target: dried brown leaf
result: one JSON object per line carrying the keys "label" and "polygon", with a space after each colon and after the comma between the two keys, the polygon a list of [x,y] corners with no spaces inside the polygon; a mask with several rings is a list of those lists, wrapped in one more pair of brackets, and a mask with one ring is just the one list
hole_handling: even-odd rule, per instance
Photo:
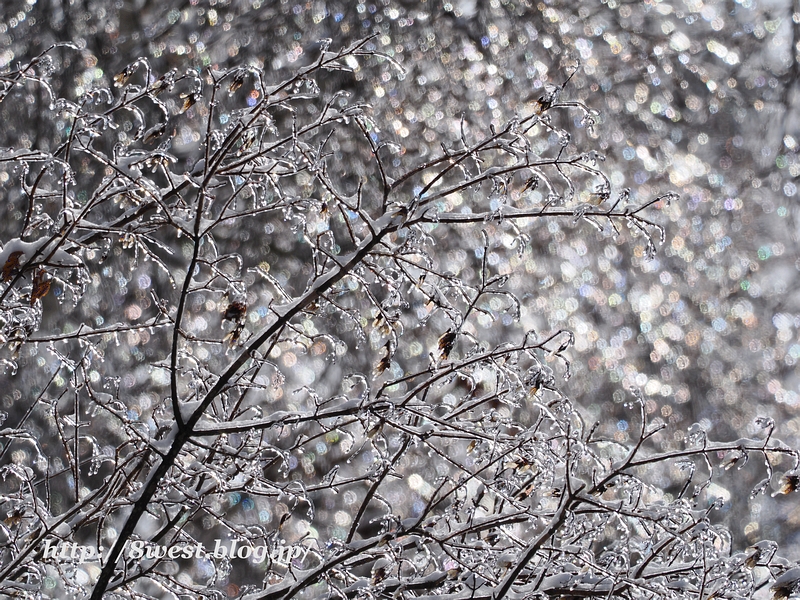
{"label": "dried brown leaf", "polygon": [[15,251],[10,254],[5,263],[2,270],[2,277],[4,282],[8,282],[19,272],[20,262],[20,257],[24,255],[24,252],[20,251]]}
{"label": "dried brown leaf", "polygon": [[31,294],[30,303],[32,305],[38,300],[44,298],[50,290],[51,286],[51,282],[49,279],[45,279],[46,275],[44,269],[40,269],[35,275],[33,281],[33,285]]}

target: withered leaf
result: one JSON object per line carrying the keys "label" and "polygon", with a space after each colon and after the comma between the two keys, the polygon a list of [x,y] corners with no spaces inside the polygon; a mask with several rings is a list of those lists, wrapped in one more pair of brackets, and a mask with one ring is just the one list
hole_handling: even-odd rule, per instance
{"label": "withered leaf", "polygon": [[187,95],[180,95],[184,98],[184,102],[179,114],[183,114],[196,103],[197,99],[197,93],[191,93]]}
{"label": "withered leaf", "polygon": [[256,139],[256,132],[252,129],[247,130],[242,138],[241,144],[237,152],[240,154],[247,152],[252,146]]}
{"label": "withered leaf", "polygon": [[165,121],[156,125],[147,131],[143,140],[146,145],[154,141],[165,133],[167,124]]}
{"label": "withered leaf", "polygon": [[388,354],[382,358],[374,368],[374,372],[375,376],[379,376],[388,369],[391,363],[391,358]]}
{"label": "withered leaf", "polygon": [[247,311],[247,306],[244,302],[238,301],[234,301],[227,306],[222,320],[227,320],[239,323],[243,321]]}
{"label": "withered leaf", "polygon": [[229,332],[224,336],[224,340],[231,348],[235,346],[239,343],[241,336],[244,331],[244,324],[240,322],[241,323],[237,323],[234,329]]}
{"label": "withered leaf", "polygon": [[438,339],[438,348],[440,351],[440,356],[442,360],[447,360],[456,340],[456,333],[451,330],[453,329],[449,329]]}
{"label": "withered leaf", "polygon": [[794,474],[785,474],[781,479],[779,484],[780,486],[778,491],[773,494],[772,496],[789,494],[797,490],[800,485],[800,475]]}
{"label": "withered leaf", "polygon": [[228,90],[230,94],[232,94],[242,87],[244,80],[245,76],[245,72],[238,72],[233,78],[229,86]]}
{"label": "withered leaf", "polygon": [[168,80],[167,75],[161,75],[153,84],[149,91],[154,97],[159,95],[172,86],[172,81]]}
{"label": "withered leaf", "polygon": [[518,500],[524,500],[532,494],[536,487],[536,486],[533,482],[522,489],[518,491],[515,497]]}
{"label": "withered leaf", "polygon": [[24,252],[20,251],[15,251],[10,254],[5,263],[2,269],[2,277],[4,282],[8,282],[19,272],[20,262],[20,257],[24,255]]}
{"label": "withered leaf", "polygon": [[760,549],[754,546],[748,547],[747,557],[745,561],[746,568],[752,569],[757,566],[762,554]]}
{"label": "withered leaf", "polygon": [[535,114],[538,115],[542,114],[545,111],[549,109],[552,105],[552,101],[543,96],[536,101],[533,109]]}
{"label": "withered leaf", "polygon": [[371,427],[366,433],[367,437],[371,439],[378,435],[382,431],[384,423],[383,421],[379,421]]}
{"label": "withered leaf", "polygon": [[133,63],[114,76],[115,86],[120,87],[125,85],[138,68],[138,63]]}
{"label": "withered leaf", "polygon": [[40,269],[34,276],[30,302],[31,306],[38,300],[46,296],[51,288],[51,282],[49,279],[45,279],[46,274],[44,269]]}

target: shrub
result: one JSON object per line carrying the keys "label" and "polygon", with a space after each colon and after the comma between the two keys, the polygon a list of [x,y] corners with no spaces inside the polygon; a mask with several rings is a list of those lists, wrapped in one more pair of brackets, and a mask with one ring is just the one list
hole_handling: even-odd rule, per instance
{"label": "shrub", "polygon": [[668,193],[638,205],[610,183],[589,135],[597,114],[569,95],[569,75],[508,122],[498,124],[470,113],[449,122],[450,138],[400,143],[365,105],[345,93],[347,73],[392,61],[367,38],[335,51],[324,41],[315,59],[281,82],[256,66],[154,73],[142,57],[115,76],[116,89],[95,88],[72,101],[53,93],[54,47],[4,76],[3,103],[36,102],[61,141],[38,149],[28,137],[1,155],[16,184],[5,189],[18,212],[19,235],[5,239],[1,255],[3,360],[11,375],[31,382],[30,395],[18,398],[4,433],[2,586],[6,593],[127,597],[439,597],[458,598],[545,597],[670,598],[749,597],[769,585],[775,597],[789,597],[800,577],[767,540],[740,552],[711,514],[720,504],[709,489],[719,472],[761,461],[765,477],[753,493],[765,492],[778,468],[781,494],[797,488],[798,453],[772,437],[774,422],[761,419],[762,437],[714,444],[695,426],[682,449],[659,451],[652,443],[664,426],[649,420],[643,398],[632,392],[629,443],[608,435],[609,424],[589,424],[557,380],[570,374],[571,331],[534,331],[524,325],[531,296],[542,292],[525,270],[536,259],[532,235],[545,235],[562,244],[561,220],[578,224],[570,236],[638,236],[652,255],[664,232],[652,215],[677,197]]}

